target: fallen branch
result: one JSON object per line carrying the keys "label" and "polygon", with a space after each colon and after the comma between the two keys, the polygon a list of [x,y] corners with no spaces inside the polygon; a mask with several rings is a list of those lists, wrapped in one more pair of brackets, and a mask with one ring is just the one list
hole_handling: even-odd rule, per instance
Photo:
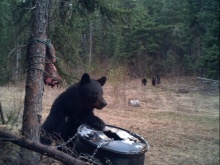
{"label": "fallen branch", "polygon": [[219,80],[207,79],[208,78],[197,77],[197,79],[202,81],[211,82],[219,83]]}
{"label": "fallen branch", "polygon": [[18,137],[0,128],[0,140],[4,141],[8,141],[24,148],[34,151],[43,155],[45,155],[51,157],[64,163],[68,165],[74,165],[72,164],[81,165],[86,165],[86,163],[78,159],[64,153],[60,151],[49,146],[44,145],[30,140],[23,137]]}

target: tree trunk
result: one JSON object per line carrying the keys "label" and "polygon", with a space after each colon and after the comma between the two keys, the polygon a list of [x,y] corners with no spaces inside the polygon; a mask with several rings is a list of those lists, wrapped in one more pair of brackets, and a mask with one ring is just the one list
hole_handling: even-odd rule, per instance
{"label": "tree trunk", "polygon": [[0,115],[2,120],[2,124],[5,124],[5,121],[2,109],[1,102],[0,103]]}
{"label": "tree trunk", "polygon": [[[36,3],[36,8],[34,9],[34,13],[32,17],[32,33],[31,40],[28,47],[27,55],[26,60],[27,58],[27,74],[25,92],[26,90],[24,105],[23,123],[22,128],[22,135],[27,138],[36,142],[39,142],[41,122],[42,118],[42,100],[44,83],[43,80],[43,74],[45,65],[45,61],[46,47],[45,43],[47,39],[46,31],[48,23],[49,4],[49,0],[37,0]],[[40,155],[30,151],[30,153],[26,154],[22,154],[22,163],[26,162],[27,164],[30,157],[35,165],[39,164]]]}
{"label": "tree trunk", "polygon": [[89,41],[89,68],[91,66],[92,54],[92,23],[90,20],[90,28]]}

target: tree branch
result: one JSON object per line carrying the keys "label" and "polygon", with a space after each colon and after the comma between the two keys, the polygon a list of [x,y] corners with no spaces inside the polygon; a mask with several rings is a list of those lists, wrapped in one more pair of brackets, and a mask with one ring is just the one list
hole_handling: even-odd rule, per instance
{"label": "tree branch", "polygon": [[64,163],[68,165],[74,165],[72,164],[81,165],[86,165],[86,163],[78,159],[64,153],[49,146],[44,145],[30,140],[23,137],[18,137],[6,131],[1,128],[0,129],[0,139],[4,141],[8,141],[24,148],[34,151],[43,155],[45,155],[51,157]]}
{"label": "tree branch", "polygon": [[15,53],[13,52],[20,48],[26,47],[28,45],[20,45],[22,46],[18,46],[14,48],[9,52],[8,57],[11,56],[12,53]]}

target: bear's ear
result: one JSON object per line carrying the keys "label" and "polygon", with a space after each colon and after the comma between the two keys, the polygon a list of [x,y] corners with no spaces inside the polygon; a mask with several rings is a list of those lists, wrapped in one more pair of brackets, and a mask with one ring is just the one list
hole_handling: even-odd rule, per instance
{"label": "bear's ear", "polygon": [[90,82],[90,78],[89,74],[85,73],[82,75],[82,77],[80,81],[80,85],[84,85]]}
{"label": "bear's ear", "polygon": [[104,76],[102,77],[101,78],[97,80],[101,85],[102,87],[105,83],[107,78]]}

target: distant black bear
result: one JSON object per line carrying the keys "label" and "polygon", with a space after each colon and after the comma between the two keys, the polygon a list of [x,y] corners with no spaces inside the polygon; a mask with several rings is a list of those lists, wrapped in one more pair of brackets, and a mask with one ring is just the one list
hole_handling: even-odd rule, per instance
{"label": "distant black bear", "polygon": [[147,82],[148,81],[144,78],[143,80],[142,78],[142,85],[146,86]]}
{"label": "distant black bear", "polygon": [[156,86],[156,78],[154,76],[152,79],[152,85],[155,86]]}
{"label": "distant black bear", "polygon": [[[102,87],[106,81],[106,77],[104,76],[97,80],[90,79],[90,76],[85,72],[79,82],[73,85],[61,94],[58,97],[54,102],[52,106],[49,114],[42,126],[42,131],[50,134],[54,139],[58,139],[62,138],[65,142],[71,137],[75,135],[78,127],[82,124],[87,124],[96,129],[101,130],[105,127],[104,121],[96,116],[95,116],[93,112],[94,108],[99,109],[99,110],[106,106],[107,104],[103,97],[103,92]],[[51,138],[46,138],[42,132],[40,142],[49,145],[53,142]]]}

